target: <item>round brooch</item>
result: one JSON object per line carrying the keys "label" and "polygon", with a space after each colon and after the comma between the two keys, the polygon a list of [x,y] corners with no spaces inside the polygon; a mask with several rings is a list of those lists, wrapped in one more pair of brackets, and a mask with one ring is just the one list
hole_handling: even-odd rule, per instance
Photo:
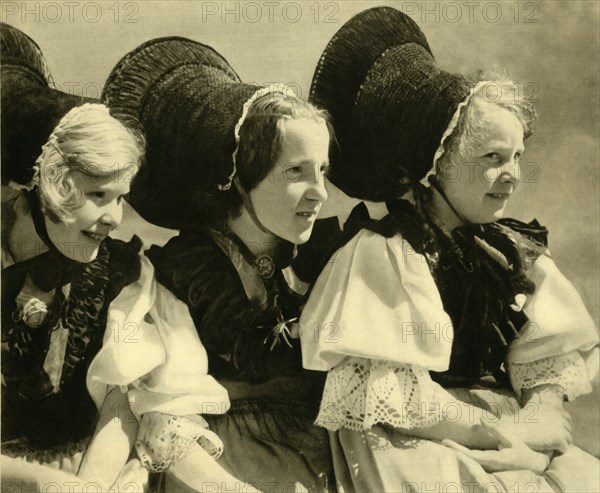
{"label": "round brooch", "polygon": [[[21,319],[29,328],[38,328],[42,326],[46,319],[48,314],[48,308],[45,302],[42,301],[35,297],[31,297],[25,304],[21,310],[16,309],[12,316],[13,322],[19,322]],[[17,303],[19,301],[17,297]]]}
{"label": "round brooch", "polygon": [[275,272],[275,264],[273,260],[270,256],[266,255],[262,255],[256,259],[255,264],[256,269],[263,279],[271,279]]}

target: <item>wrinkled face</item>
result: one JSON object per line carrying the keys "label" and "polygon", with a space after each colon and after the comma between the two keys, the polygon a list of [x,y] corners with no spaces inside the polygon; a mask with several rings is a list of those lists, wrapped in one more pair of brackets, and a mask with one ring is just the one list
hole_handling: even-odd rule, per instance
{"label": "wrinkled face", "polygon": [[518,183],[520,173],[519,160],[524,151],[524,129],[517,117],[508,110],[491,103],[479,100],[474,103],[478,105],[481,124],[469,149],[455,154],[453,162],[445,163],[439,176],[439,181],[450,202],[463,219],[472,223],[486,223],[495,221],[503,217],[505,208]]}
{"label": "wrinkled face", "polygon": [[283,137],[280,154],[277,162],[267,177],[248,193],[258,218],[265,228],[278,237],[296,244],[305,243],[310,237],[314,223],[321,206],[327,198],[327,194],[324,183],[324,175],[328,167],[329,132],[325,123],[303,118],[283,121]]}
{"label": "wrinkled face", "polygon": [[122,217],[122,203],[124,196],[128,194],[130,189],[130,181],[123,178],[123,174],[131,176],[127,173],[117,173],[104,177],[91,177],[79,172],[75,172],[74,177],[75,184],[83,193],[83,201],[82,205],[71,211],[71,221],[55,223],[46,218],[46,224],[49,236],[54,245],[67,257],[78,262],[87,263],[92,261],[96,258],[101,242],[120,224]]}

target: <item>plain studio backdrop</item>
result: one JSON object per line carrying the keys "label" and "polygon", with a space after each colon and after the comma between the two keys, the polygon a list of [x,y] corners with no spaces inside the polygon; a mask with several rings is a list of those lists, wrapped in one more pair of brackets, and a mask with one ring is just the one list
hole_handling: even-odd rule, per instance
{"label": "plain studio backdrop", "polygon": [[[451,72],[470,73],[487,67],[506,68],[519,82],[519,90],[535,102],[539,117],[533,137],[528,141],[520,190],[508,207],[508,215],[527,221],[536,218],[550,229],[550,248],[559,267],[579,291],[597,324],[600,318],[599,261],[600,257],[599,144],[599,20],[600,4],[597,0],[543,1],[351,1],[277,0],[239,1],[76,1],[46,2],[1,1],[1,20],[21,29],[40,45],[58,87],[67,92],[98,98],[108,74],[120,58],[146,40],[163,36],[184,36],[212,46],[228,60],[244,82],[264,83],[277,82],[287,83],[303,97],[307,97],[314,68],[329,38],[353,15],[372,6],[389,5],[407,13],[421,26],[439,65]],[[577,416],[576,440],[597,456],[599,452],[598,392],[580,399],[571,409]]]}

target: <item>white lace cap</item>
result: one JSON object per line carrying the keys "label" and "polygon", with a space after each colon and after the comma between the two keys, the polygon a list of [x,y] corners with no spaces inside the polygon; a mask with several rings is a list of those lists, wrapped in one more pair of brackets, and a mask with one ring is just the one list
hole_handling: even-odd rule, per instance
{"label": "white lace cap", "polygon": [[236,147],[232,155],[233,166],[232,173],[229,175],[227,183],[218,185],[218,189],[222,191],[226,191],[230,189],[232,185],[233,179],[237,172],[236,163],[240,139],[239,132],[247,116],[250,106],[259,98],[270,93],[282,93],[284,96],[297,99],[295,92],[286,85],[277,83],[262,87],[253,94],[243,105],[243,112],[234,129]]}
{"label": "white lace cap", "polygon": [[474,93],[487,84],[494,82],[492,81],[480,81],[472,88],[466,98],[461,102],[459,104],[441,138],[440,143],[434,155],[432,166],[431,168],[419,182],[425,187],[428,188],[432,185],[429,182],[429,178],[437,174],[437,168],[438,162],[444,152],[443,146],[446,140],[453,132],[457,124],[462,108],[468,104]]}

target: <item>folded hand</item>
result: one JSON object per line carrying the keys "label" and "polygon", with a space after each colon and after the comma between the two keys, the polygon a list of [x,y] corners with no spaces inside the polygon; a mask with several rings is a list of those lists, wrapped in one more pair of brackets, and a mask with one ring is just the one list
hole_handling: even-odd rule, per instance
{"label": "folded hand", "polygon": [[481,425],[484,429],[498,440],[498,450],[471,450],[451,440],[442,440],[443,444],[455,450],[464,454],[478,462],[487,472],[496,472],[514,470],[530,470],[539,475],[545,470],[549,463],[549,457],[545,454],[534,451],[521,439],[508,430],[499,423],[493,424],[486,423],[482,418]]}

